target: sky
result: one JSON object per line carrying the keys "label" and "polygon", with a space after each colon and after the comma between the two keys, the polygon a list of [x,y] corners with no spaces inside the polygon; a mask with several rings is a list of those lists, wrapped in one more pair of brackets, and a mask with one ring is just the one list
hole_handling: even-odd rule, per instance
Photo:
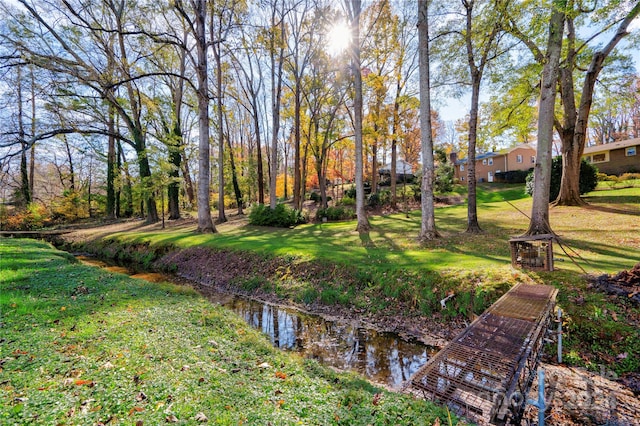
{"label": "sky", "polygon": [[[447,121],[455,121],[463,118],[468,114],[470,107],[470,94],[467,94],[460,99],[450,98],[446,99],[446,104],[438,107],[438,111],[442,120]],[[640,47],[632,45],[628,38],[624,38],[618,45],[618,49],[630,53],[635,63],[636,73],[640,75]],[[637,17],[631,24],[628,29],[629,32],[636,33],[640,32],[640,17]],[[598,90],[596,85],[596,87],[596,97]]]}

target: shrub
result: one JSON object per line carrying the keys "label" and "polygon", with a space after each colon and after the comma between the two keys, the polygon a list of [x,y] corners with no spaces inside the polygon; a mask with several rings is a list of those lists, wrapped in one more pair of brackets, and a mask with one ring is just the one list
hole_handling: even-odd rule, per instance
{"label": "shrub", "polygon": [[497,182],[512,183],[525,183],[528,176],[532,171],[533,169],[527,170],[516,170],[504,172],[495,172],[495,178]]}
{"label": "shrub", "polygon": [[30,203],[27,208],[16,212],[13,214],[7,214],[3,222],[3,226],[4,230],[19,231],[27,231],[39,229],[44,226],[46,211],[44,206],[34,203]]}
{"label": "shrub", "polygon": [[320,220],[324,217],[326,217],[328,221],[333,221],[348,220],[352,219],[356,217],[355,212],[353,209],[346,207],[339,206],[337,207],[331,207],[318,209],[316,215],[316,220]]}
{"label": "shrub", "polygon": [[344,191],[344,197],[346,198],[350,198],[355,200],[356,196],[356,190],[355,185],[352,185],[351,187],[345,190]]}
{"label": "shrub", "polygon": [[620,176],[620,180],[640,180],[640,173],[625,173]]}
{"label": "shrub", "polygon": [[[597,168],[590,163],[583,159],[582,159],[580,168],[579,187],[580,194],[584,194],[593,191],[597,185]],[[553,159],[551,172],[550,191],[550,196],[549,200],[552,201],[556,199],[560,191],[561,180],[562,176],[562,156],[558,156]],[[534,174],[532,170],[527,177],[526,182],[526,193],[533,196]]]}
{"label": "shrub", "polygon": [[345,196],[336,204],[340,205],[345,206],[355,206],[356,202],[355,198]]}
{"label": "shrub", "polygon": [[390,190],[383,190],[376,193],[372,193],[367,200],[367,204],[372,207],[387,205],[391,202],[391,194]]}
{"label": "shrub", "polygon": [[259,204],[252,209],[249,218],[250,225],[280,227],[291,227],[306,222],[301,212],[290,207],[284,204],[278,204],[275,209],[272,210],[269,206],[263,204]]}
{"label": "shrub", "polygon": [[[316,204],[317,204],[322,201],[322,198],[321,193],[317,192],[311,192],[309,195],[309,199],[315,203]],[[332,199],[332,197],[331,196],[327,196],[327,201],[331,201]]]}
{"label": "shrub", "polygon": [[448,193],[452,191],[453,187],[454,169],[452,165],[448,162],[446,163],[441,163],[435,170],[434,188],[434,192],[443,193]]}

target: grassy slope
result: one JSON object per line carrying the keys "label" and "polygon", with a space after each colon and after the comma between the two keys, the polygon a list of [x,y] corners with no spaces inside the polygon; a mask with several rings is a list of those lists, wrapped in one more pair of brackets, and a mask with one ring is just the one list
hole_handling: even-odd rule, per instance
{"label": "grassy slope", "polygon": [[385,392],[352,375],[337,374],[310,361],[274,349],[266,339],[233,314],[206,301],[189,288],[165,284],[152,284],[74,263],[69,257],[45,244],[27,240],[0,239],[0,424],[133,424],[138,421],[148,424],[164,424],[168,419],[179,424],[198,424],[197,417],[201,412],[214,424],[431,424],[438,415],[446,425],[447,413],[429,403]]}
{"label": "grassy slope", "polygon": [[[532,199],[525,195],[521,185],[484,184],[478,189],[479,221],[485,234],[466,235],[466,205],[443,207],[436,210],[437,227],[444,238],[420,246],[416,240],[420,225],[420,212],[371,218],[372,230],[364,236],[355,232],[355,222],[301,225],[295,229],[270,229],[223,224],[216,235],[199,235],[189,230],[121,234],[116,237],[129,242],[140,241],[184,247],[196,245],[261,252],[291,257],[297,261],[314,260],[355,266],[370,283],[366,289],[345,288],[340,300],[353,303],[360,308],[391,309],[397,301],[400,307],[415,306],[425,315],[440,315],[438,301],[449,289],[461,294],[487,287],[486,295],[474,304],[469,297],[455,299],[443,314],[444,319],[457,315],[469,315],[467,304],[478,313],[498,295],[491,288],[501,289],[522,277],[522,273],[511,271],[508,238],[526,231]],[[609,190],[606,186],[587,195],[588,207],[552,207],[550,221],[553,229],[561,238],[562,248],[555,244],[556,272],[525,272],[529,280],[550,283],[560,288],[559,302],[569,316],[565,343],[569,355],[566,359],[572,363],[598,369],[598,364],[607,363],[619,373],[640,370],[640,341],[637,328],[615,318],[638,317],[639,309],[589,290],[583,274],[617,273],[640,262],[640,187]],[[280,294],[300,301],[300,297],[285,291]],[[629,354],[621,361],[616,360],[616,355]]]}
{"label": "grassy slope", "polygon": [[[466,236],[466,205],[443,207],[436,210],[436,225],[445,238],[421,247],[416,240],[420,227],[420,213],[415,211],[407,217],[401,214],[369,218],[373,229],[367,235],[359,235],[355,230],[355,222],[308,224],[291,229],[279,229],[218,225],[220,233],[213,235],[197,235],[190,230],[135,233],[120,236],[126,240],[143,240],[161,244],[172,244],[183,247],[200,244],[233,249],[263,251],[279,255],[292,255],[304,258],[362,265],[380,270],[432,270],[498,268],[511,262],[507,239],[526,231],[532,200],[523,193],[521,186],[498,185],[493,187],[485,186],[479,190],[479,223],[486,233],[478,236]],[[640,212],[640,187],[592,192],[587,199],[592,205],[589,209],[562,207],[551,209],[551,225],[564,242],[584,258],[583,267],[595,271],[611,273],[631,267],[640,260],[640,237],[631,231],[637,229]],[[570,271],[581,271],[566,258],[566,263],[557,266]],[[555,254],[560,258],[567,257],[558,248]]]}

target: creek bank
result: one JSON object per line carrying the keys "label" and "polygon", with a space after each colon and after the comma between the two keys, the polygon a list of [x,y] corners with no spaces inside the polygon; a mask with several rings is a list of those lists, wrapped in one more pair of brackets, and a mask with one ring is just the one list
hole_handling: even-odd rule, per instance
{"label": "creek bank", "polygon": [[[298,262],[293,258],[275,258],[254,253],[213,250],[201,247],[180,250],[170,247],[150,247],[146,244],[130,245],[126,247],[120,242],[108,239],[108,235],[118,231],[111,230],[98,232],[80,232],[64,235],[65,249],[87,251],[100,256],[109,255],[122,261],[143,263],[149,267],[164,270],[198,283],[197,288],[206,295],[207,291],[219,290],[241,295],[282,306],[294,307],[303,311],[329,318],[343,318],[382,331],[394,332],[408,339],[412,337],[430,346],[442,347],[456,335],[465,328],[467,320],[462,316],[445,322],[439,312],[429,316],[419,314],[414,307],[392,301],[386,309],[377,310],[337,303],[327,305],[316,297],[308,303],[290,298],[285,288],[278,286],[278,281],[286,280],[292,287],[303,280],[318,288],[343,280],[359,280],[354,271],[347,268],[308,262]],[[554,366],[557,370],[558,391],[552,395],[549,423],[553,425],[576,424],[600,424],[597,419],[618,418],[618,424],[640,424],[639,411],[634,414],[615,412],[617,394],[627,398],[630,391],[619,382],[605,378],[593,379],[594,373],[583,371],[581,379],[572,378],[573,372],[582,370],[558,366]],[[593,401],[604,398],[614,404],[599,414],[570,404],[583,386],[595,395]]]}
{"label": "creek bank", "polygon": [[[384,309],[376,310],[353,306],[350,302],[348,293],[339,294],[344,288],[349,286],[363,292],[367,290],[359,281],[356,270],[342,266],[306,261],[302,262],[290,257],[275,257],[257,253],[215,249],[197,246],[181,249],[168,246],[152,247],[145,243],[126,244],[111,238],[89,240],[72,238],[64,240],[58,247],[71,252],[82,252],[144,270],[151,270],[171,274],[187,280],[204,296],[222,292],[297,310],[301,312],[320,316],[328,320],[346,320],[358,327],[370,328],[383,333],[394,333],[407,340],[414,339],[430,347],[442,347],[467,326],[466,318],[454,318],[444,321],[439,313],[427,316],[419,314],[416,310],[390,299]],[[325,303],[321,300],[323,290],[331,295],[338,294],[332,304]],[[300,293],[300,288],[310,289]]]}

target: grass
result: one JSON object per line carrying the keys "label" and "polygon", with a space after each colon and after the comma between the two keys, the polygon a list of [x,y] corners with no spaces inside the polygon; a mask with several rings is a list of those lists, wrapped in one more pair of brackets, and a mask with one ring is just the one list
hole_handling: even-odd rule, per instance
{"label": "grass", "polygon": [[90,424],[199,424],[206,418],[213,424],[310,424],[418,424],[431,425],[438,416],[443,424],[447,424],[447,412],[428,403],[378,389],[354,375],[336,373],[309,360],[274,349],[266,338],[229,311],[209,303],[189,288],[166,283],[153,284],[74,263],[72,258],[46,244],[28,240],[0,239],[0,425],[40,424],[53,425]]}
{"label": "grass", "polygon": [[[614,300],[590,289],[584,275],[613,274],[632,267],[640,261],[640,184],[613,190],[604,184],[585,197],[589,204],[585,207],[555,207],[550,210],[550,223],[562,243],[554,246],[556,272],[513,271],[510,265],[509,237],[523,233],[528,228],[531,199],[524,192],[523,185],[481,184],[478,189],[478,217],[484,234],[466,235],[467,204],[437,208],[436,225],[443,238],[422,245],[417,241],[420,225],[420,212],[371,217],[372,230],[366,234],[355,233],[355,221],[302,225],[290,230],[223,224],[218,226],[219,234],[203,235],[195,233],[193,228],[123,233],[110,236],[120,245],[145,245],[161,252],[163,247],[184,248],[199,245],[219,250],[236,250],[289,259],[291,263],[312,262],[354,269],[354,281],[333,282],[330,286],[315,286],[310,282],[289,280],[268,284],[281,296],[308,303],[317,299],[326,303],[340,303],[375,312],[384,310],[399,315],[428,314],[443,321],[481,312],[515,282],[525,280],[556,285],[560,290],[559,303],[568,315],[565,340],[567,351],[575,355],[568,358],[571,364],[585,366],[597,370],[601,364],[607,364],[619,374],[640,370],[640,339],[633,320],[628,322],[614,318],[638,318],[640,310],[619,298]],[[460,295],[440,311],[439,300],[451,290]],[[599,309],[604,309],[605,315],[593,315]],[[616,339],[606,338],[603,333],[612,333]],[[626,358],[620,363],[616,357],[625,354]],[[573,303],[576,299],[585,300],[584,304]],[[250,282],[247,286],[254,287],[260,283]]]}
{"label": "grass", "polygon": [[[236,250],[260,252],[278,256],[294,256],[300,260],[317,260],[343,264],[358,265],[378,271],[414,271],[479,270],[489,268],[501,268],[510,263],[508,239],[512,236],[521,234],[527,229],[532,199],[525,194],[521,185],[499,184],[493,187],[486,184],[480,187],[478,195],[478,212],[480,225],[486,233],[475,236],[465,234],[466,224],[466,205],[442,207],[436,210],[436,226],[444,238],[421,246],[416,239],[420,229],[420,211],[411,212],[407,218],[404,214],[370,217],[372,229],[368,234],[360,235],[355,231],[355,221],[302,225],[291,230],[219,224],[219,233],[212,235],[195,234],[193,229],[167,230],[139,233],[134,232],[116,235],[121,241],[185,247],[200,245]],[[595,191],[587,196],[591,208],[558,207],[551,210],[551,224],[564,243],[581,255],[580,266],[591,271],[611,273],[631,267],[640,260],[640,237],[634,233],[640,213],[640,188]],[[582,272],[558,247],[555,256],[564,262],[558,265],[562,268],[577,272]]]}

